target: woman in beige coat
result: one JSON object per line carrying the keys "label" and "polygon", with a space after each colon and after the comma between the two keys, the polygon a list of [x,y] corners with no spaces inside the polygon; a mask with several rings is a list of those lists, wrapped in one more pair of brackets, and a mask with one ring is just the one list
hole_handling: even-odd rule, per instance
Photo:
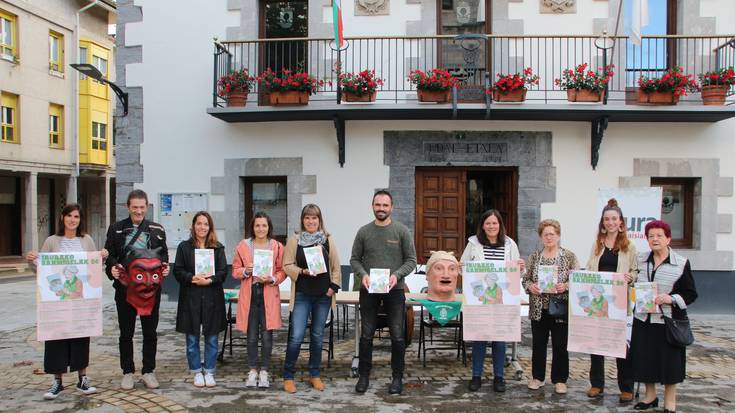
{"label": "woman in beige coat", "polygon": [[332,236],[325,231],[320,208],[314,204],[308,204],[301,210],[301,231],[289,239],[285,248],[283,261],[285,273],[292,279],[290,306],[290,330],[284,367],[284,390],[289,393],[294,393],[296,389],[294,380],[296,364],[307,326],[307,321],[311,318],[309,361],[310,382],[313,388],[320,391],[324,390],[324,385],[320,378],[320,369],[324,327],[330,310],[336,305],[336,294],[340,288],[341,278],[341,268],[336,245]]}

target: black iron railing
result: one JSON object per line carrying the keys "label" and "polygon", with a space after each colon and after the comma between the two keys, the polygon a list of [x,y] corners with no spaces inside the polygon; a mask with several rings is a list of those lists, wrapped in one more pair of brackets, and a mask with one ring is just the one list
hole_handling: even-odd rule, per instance
{"label": "black iron railing", "polygon": [[[462,82],[457,94],[459,102],[483,102],[485,90],[499,74],[515,73],[529,67],[540,76],[540,83],[530,88],[526,99],[531,102],[544,103],[566,100],[566,92],[554,83],[565,70],[587,62],[594,71],[606,63],[615,65],[615,74],[609,85],[608,101],[621,102],[632,98],[640,76],[656,77],[672,66],[681,66],[685,73],[695,75],[735,65],[735,35],[701,36],[646,36],[636,45],[626,36],[615,37],[538,35],[534,36],[467,35],[461,36],[391,37],[365,37],[347,38],[347,48],[339,52],[342,72],[356,72],[367,69],[372,70],[385,82],[378,90],[377,99],[383,103],[416,100],[415,88],[407,79],[412,70],[447,69]],[[225,106],[227,100],[217,95],[217,78],[233,71],[245,68],[254,76],[267,69],[303,70],[327,82],[311,100],[337,102],[337,76],[335,69],[339,53],[332,48],[333,38],[292,38],[221,42],[215,41],[213,91],[213,106]],[[257,84],[249,95],[248,102],[257,102],[262,93]],[[682,101],[695,103],[701,101],[695,92]],[[734,91],[730,89],[727,104],[735,104]]]}

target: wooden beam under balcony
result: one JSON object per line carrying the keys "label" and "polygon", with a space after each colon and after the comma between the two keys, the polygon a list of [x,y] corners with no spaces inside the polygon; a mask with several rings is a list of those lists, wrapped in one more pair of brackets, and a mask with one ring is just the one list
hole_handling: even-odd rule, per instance
{"label": "wooden beam under balcony", "polygon": [[[492,104],[488,115],[490,120],[523,121],[579,121],[590,122],[604,116],[611,122],[716,122],[735,117],[735,105],[723,106],[705,106],[683,102],[675,106],[651,106],[612,104],[607,105],[595,104],[541,103],[507,104]],[[312,101],[308,105],[279,107],[250,105],[243,107],[208,108],[207,113],[224,121],[233,123],[246,122],[319,121],[333,121],[336,117],[345,120],[448,120],[454,117],[452,104],[427,104],[410,101],[395,103],[351,104],[337,104],[331,101]],[[456,120],[481,120],[486,119],[488,112],[485,104],[457,104]]]}

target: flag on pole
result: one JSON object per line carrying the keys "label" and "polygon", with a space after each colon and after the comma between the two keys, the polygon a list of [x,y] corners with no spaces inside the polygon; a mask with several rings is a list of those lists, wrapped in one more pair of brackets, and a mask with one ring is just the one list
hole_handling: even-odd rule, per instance
{"label": "flag on pole", "polygon": [[642,29],[649,24],[648,0],[632,0],[631,21],[631,40],[633,44],[640,45],[642,38]]}
{"label": "flag on pole", "polygon": [[341,49],[344,43],[343,30],[343,26],[341,10],[339,5],[338,0],[332,0],[333,4],[333,15],[334,33],[335,45]]}

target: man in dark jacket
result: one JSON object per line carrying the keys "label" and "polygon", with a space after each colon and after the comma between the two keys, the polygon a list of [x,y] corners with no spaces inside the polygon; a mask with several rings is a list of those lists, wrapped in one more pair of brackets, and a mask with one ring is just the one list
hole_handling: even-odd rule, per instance
{"label": "man in dark jacket", "polygon": [[[123,373],[121,388],[127,390],[134,388],[133,338],[137,314],[136,308],[126,301],[126,288],[118,279],[120,275],[120,264],[130,248],[150,249],[161,248],[160,257],[164,264],[163,275],[166,276],[168,272],[168,253],[165,230],[161,225],[145,219],[148,203],[147,194],[141,190],[132,190],[128,196],[127,205],[130,217],[110,225],[104,247],[110,252],[106,262],[106,274],[113,281],[120,333],[119,341],[120,363]],[[150,316],[140,316],[143,339],[143,359],[142,378],[147,388],[158,388],[159,384],[154,373],[157,342],[157,328],[161,295],[160,288],[156,296],[155,306]]]}

